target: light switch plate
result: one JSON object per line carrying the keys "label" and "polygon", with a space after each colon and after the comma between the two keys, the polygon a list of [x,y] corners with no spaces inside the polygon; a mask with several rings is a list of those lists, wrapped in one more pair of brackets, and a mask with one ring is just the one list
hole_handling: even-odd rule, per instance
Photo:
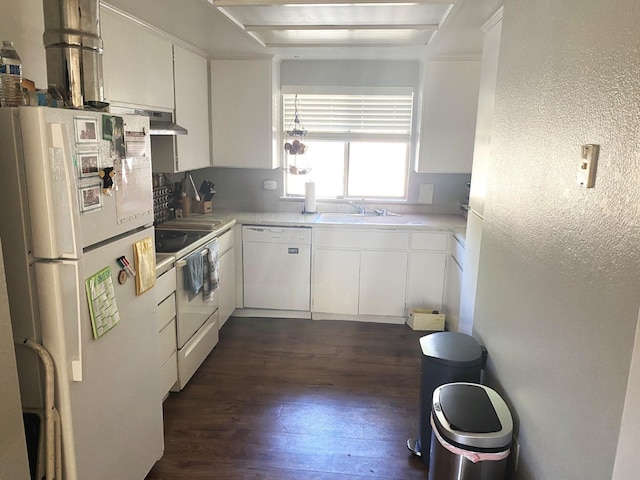
{"label": "light switch plate", "polygon": [[586,144],[581,147],[581,157],[578,171],[577,180],[578,185],[587,188],[593,188],[595,185],[595,179],[597,164],[599,153],[599,145],[593,144]]}

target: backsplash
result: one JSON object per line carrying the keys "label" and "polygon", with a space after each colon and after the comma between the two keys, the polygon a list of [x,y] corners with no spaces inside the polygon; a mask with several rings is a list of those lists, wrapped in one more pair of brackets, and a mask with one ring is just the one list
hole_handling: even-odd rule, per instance
{"label": "backsplash", "polygon": [[[213,200],[214,209],[260,212],[301,212],[304,205],[304,197],[281,199],[282,185],[282,176],[279,169],[269,170],[218,168],[208,168],[191,172],[197,186],[205,179],[212,181],[215,185],[216,194]],[[460,205],[468,204],[468,190],[469,174],[419,174],[411,172],[409,180],[408,201],[372,202],[365,202],[366,209],[386,209],[398,213],[425,213],[462,215]],[[345,199],[327,200],[317,199],[317,211],[350,212],[355,209]],[[431,205],[418,203],[420,184],[434,184],[433,200]],[[278,186],[275,190],[265,190],[262,183],[266,180],[275,180]],[[173,181],[179,180],[183,175],[171,175]],[[360,201],[354,200],[357,205]]]}

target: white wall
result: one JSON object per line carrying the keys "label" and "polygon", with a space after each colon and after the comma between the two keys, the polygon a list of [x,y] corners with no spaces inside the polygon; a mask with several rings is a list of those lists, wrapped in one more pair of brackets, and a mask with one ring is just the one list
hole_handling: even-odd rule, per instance
{"label": "white wall", "polygon": [[612,480],[625,480],[635,478],[640,470],[640,457],[638,454],[638,447],[640,436],[640,316],[639,316],[635,339],[635,345],[628,385],[624,410],[622,418],[622,423],[613,475]]}
{"label": "white wall", "polygon": [[0,386],[0,432],[0,478],[10,480],[25,480],[29,478],[26,447],[21,407],[11,324],[6,287],[6,283],[1,246],[0,247]]}
{"label": "white wall", "polygon": [[[489,352],[489,380],[503,391],[514,411],[521,448],[517,479],[556,480],[604,480],[612,477],[640,304],[640,108],[640,4],[635,0],[604,2],[597,0],[505,0],[492,148],[480,258],[474,333],[485,342]],[[575,184],[582,143],[602,145],[595,189],[582,189]]]}
{"label": "white wall", "polygon": [[23,76],[36,82],[38,88],[47,89],[46,65],[45,52],[43,41],[44,25],[42,0],[2,0],[2,15],[0,15],[0,40],[12,40],[23,62]]}
{"label": "white wall", "polygon": [[[361,86],[411,86],[418,94],[420,79],[420,63],[416,61],[407,61],[285,60],[281,62],[281,85],[314,85],[327,86],[338,85]],[[303,198],[298,206],[281,201],[283,175],[280,169],[272,170],[233,169],[227,168],[210,168],[193,172],[194,179],[198,182],[205,178],[215,182],[217,195],[214,202],[218,208],[225,208],[260,211],[301,211]],[[410,169],[408,181],[408,204],[418,204],[420,184],[435,184],[433,205],[412,205],[405,207],[410,210],[426,213],[460,214],[460,203],[467,203],[469,191],[467,184],[470,179],[470,174],[419,174]],[[262,184],[265,179],[275,179],[280,187],[274,191],[263,191]],[[335,209],[336,205],[319,205],[320,211]],[[389,208],[397,211],[400,207],[396,204],[390,204]],[[417,93],[414,102],[414,110],[417,111]]]}

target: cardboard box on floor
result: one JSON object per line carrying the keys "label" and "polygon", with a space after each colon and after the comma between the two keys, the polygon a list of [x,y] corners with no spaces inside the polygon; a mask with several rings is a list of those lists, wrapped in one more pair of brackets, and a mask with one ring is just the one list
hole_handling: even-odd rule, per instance
{"label": "cardboard box on floor", "polygon": [[445,326],[445,315],[440,313],[436,310],[424,309],[409,309],[408,313],[407,325],[414,330],[435,331],[443,331]]}

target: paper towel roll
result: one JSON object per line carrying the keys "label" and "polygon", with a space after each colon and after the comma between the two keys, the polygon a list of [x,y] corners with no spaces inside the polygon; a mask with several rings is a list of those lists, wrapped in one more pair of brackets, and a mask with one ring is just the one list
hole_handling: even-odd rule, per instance
{"label": "paper towel roll", "polygon": [[304,213],[315,213],[317,208],[316,205],[315,188],[315,184],[312,180],[305,183],[305,196]]}

